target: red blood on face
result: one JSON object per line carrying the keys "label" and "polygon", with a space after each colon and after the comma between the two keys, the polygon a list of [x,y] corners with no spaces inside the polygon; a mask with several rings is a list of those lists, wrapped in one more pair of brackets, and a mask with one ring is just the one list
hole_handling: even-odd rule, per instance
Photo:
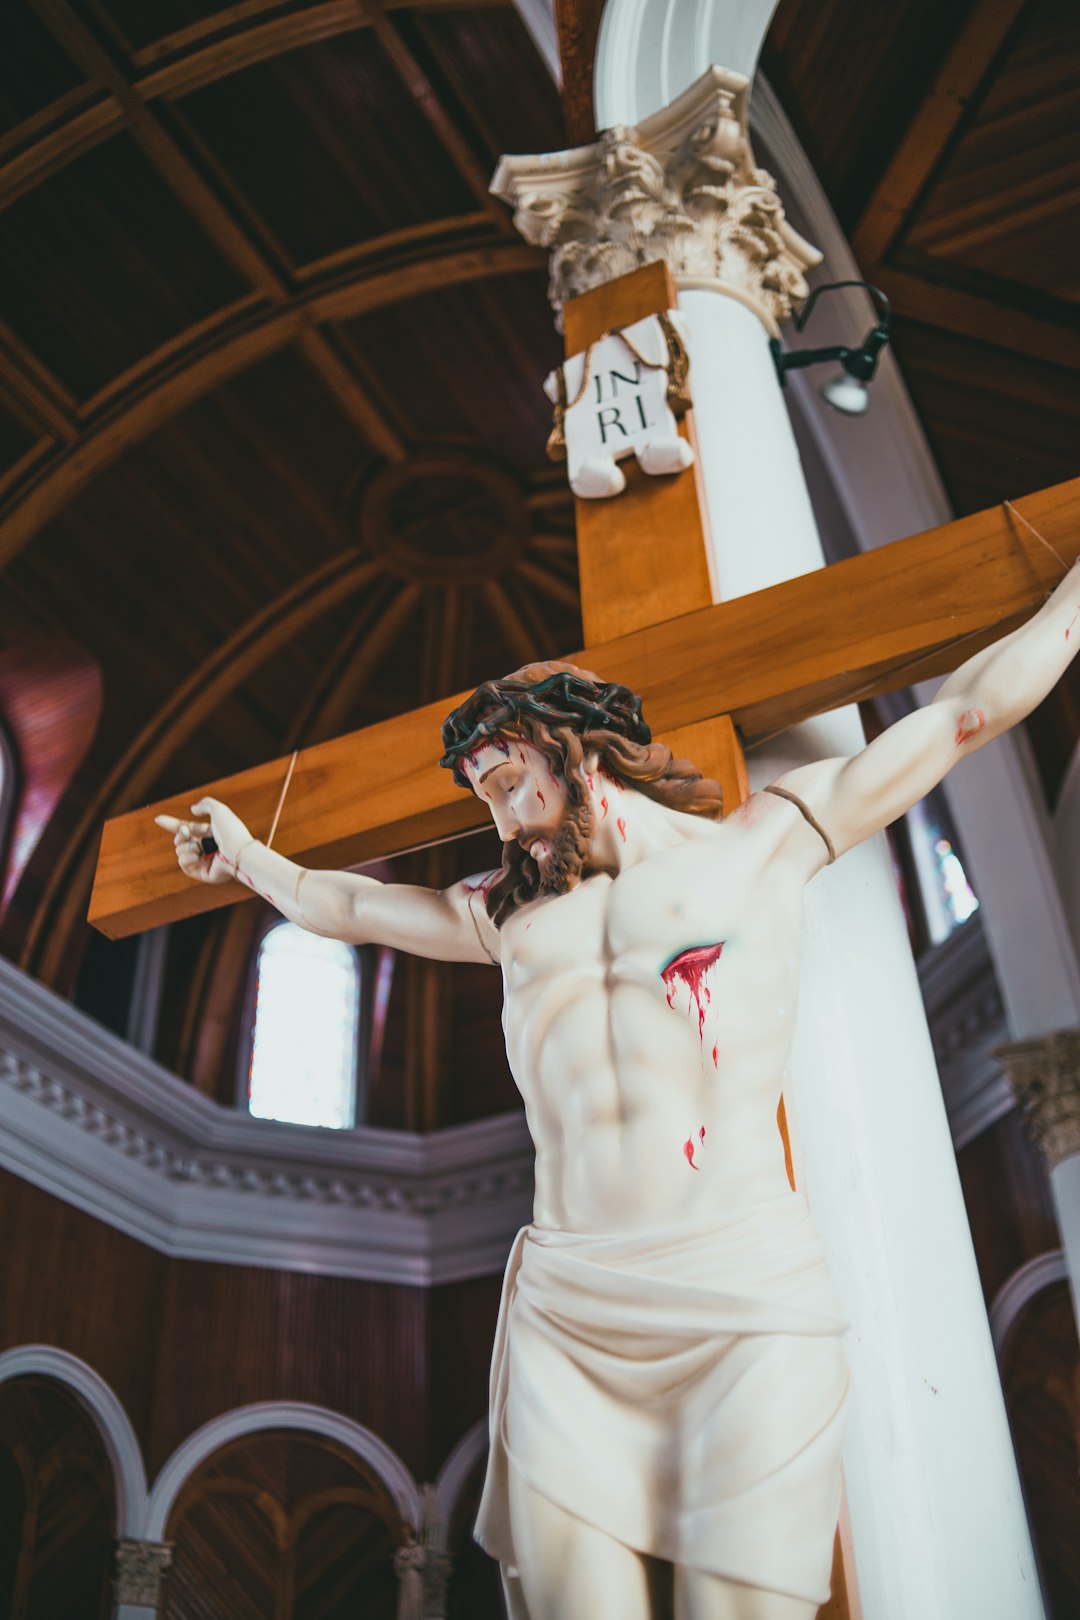
{"label": "red blood on face", "polygon": [[703,1145],[706,1133],[704,1125],[702,1126],[699,1131],[699,1137]]}
{"label": "red blood on face", "polygon": [[536,792],[542,807],[546,808],[546,802],[543,794],[537,787]]}
{"label": "red blood on face", "polygon": [[683,1146],[683,1151],[686,1158],[691,1169],[698,1170],[699,1168],[694,1162],[694,1145],[692,1139],[688,1138]]}
{"label": "red blood on face", "polygon": [[706,1008],[711,1001],[711,993],[705,981],[705,977],[709,970],[720,958],[725,942],[690,948],[673,958],[661,972],[661,977],[667,988],[667,1004],[673,1007],[677,984],[679,980],[686,985],[698,1011],[699,1035],[703,1033]]}
{"label": "red blood on face", "polygon": [[621,817],[617,819],[617,827],[624,844],[626,841],[626,821]]}
{"label": "red blood on face", "polygon": [[602,815],[601,819],[605,819],[608,809],[608,802],[606,796],[602,796],[600,801],[601,805]]}

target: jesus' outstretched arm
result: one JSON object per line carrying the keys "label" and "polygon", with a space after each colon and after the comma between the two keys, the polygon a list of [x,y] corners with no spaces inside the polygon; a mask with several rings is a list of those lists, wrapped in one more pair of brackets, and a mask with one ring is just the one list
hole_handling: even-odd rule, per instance
{"label": "jesus' outstretched arm", "polygon": [[815,762],[788,773],[777,783],[798,796],[828,832],[838,855],[898,818],[940,781],[957,762],[1019,722],[1047,695],[1080,648],[1080,566],[1075,564],[1041,609],[1022,626],[971,657],[945,681],[931,703],[891,726],[856,756]]}
{"label": "jesus' outstretched arm", "polygon": [[498,962],[499,938],[484,909],[481,878],[466,879],[443,891],[405,884],[385,884],[364,874],[306,869],[258,841],[238,816],[218,799],[206,798],[194,803],[190,822],[160,815],[156,823],[174,836],[178,862],[189,878],[212,883],[238,881],[273,904],[286,918],[313,932],[354,944],[378,943],[440,961]]}

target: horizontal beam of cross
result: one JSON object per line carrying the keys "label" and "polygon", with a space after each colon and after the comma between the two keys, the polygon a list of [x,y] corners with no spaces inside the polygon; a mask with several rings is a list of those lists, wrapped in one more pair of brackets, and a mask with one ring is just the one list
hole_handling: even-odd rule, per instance
{"label": "horizontal beam of cross", "polygon": [[[652,729],[659,737],[722,713],[731,713],[749,746],[821,711],[945,672],[1032,614],[1080,552],[1080,478],[1019,500],[1014,508],[1045,542],[1002,507],[990,509],[779,585],[637,631],[570,657],[608,679],[620,680],[641,694]],[[437,766],[440,723],[461,694],[300,752],[274,846],[308,866],[350,866],[461,835],[488,823],[486,809]],[[259,837],[268,832],[288,763],[280,759],[115,818],[105,825],[89,916],[94,925],[113,939],[247,898],[248,890],[232,884],[216,887],[192,883],[176,868],[171,842],[152,825],[155,813],[185,815],[196,798],[207,792],[229,803]]]}

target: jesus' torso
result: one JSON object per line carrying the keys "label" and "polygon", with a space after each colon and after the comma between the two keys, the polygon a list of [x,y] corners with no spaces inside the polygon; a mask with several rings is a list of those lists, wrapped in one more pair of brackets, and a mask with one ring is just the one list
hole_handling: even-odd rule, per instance
{"label": "jesus' torso", "polygon": [[817,860],[812,837],[792,836],[797,813],[780,801],[758,795],[720,825],[665,810],[667,844],[614,876],[599,871],[565,894],[540,899],[522,908],[503,926],[500,943],[505,987],[504,1024],[510,1066],[523,1097],[536,1150],[536,1225],[580,1232],[614,1232],[701,1220],[720,1207],[741,1207],[785,1192],[788,1186],[776,1113],[793,1032],[803,890]]}

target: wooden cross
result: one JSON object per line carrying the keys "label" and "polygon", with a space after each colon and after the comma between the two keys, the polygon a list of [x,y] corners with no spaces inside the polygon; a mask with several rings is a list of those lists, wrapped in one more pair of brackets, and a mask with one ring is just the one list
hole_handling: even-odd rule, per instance
{"label": "wooden cross", "polygon": [[[569,659],[640,692],[648,720],[663,742],[723,784],[729,810],[742,802],[748,790],[741,738],[750,745],[816,713],[948,670],[1035,612],[1080,550],[1080,479],[1026,498],[1015,510],[1045,538],[1045,544],[1000,507],[733,601],[713,606],[699,465],[674,479],[649,478],[631,461],[626,491],[611,501],[577,501],[580,588],[587,649]],[[250,897],[244,886],[193,884],[176,867],[172,844],[152,826],[157,812],[185,816],[196,798],[209,793],[227,803],[262,837],[275,817],[287,771],[292,773],[274,847],[307,866],[345,867],[459,836],[489,823],[485,808],[437,766],[440,722],[465,694],[459,692],[424,708],[214,783],[206,784],[106,823],[90,907],[90,922],[114,939]],[[676,292],[666,266],[657,262],[570,302],[565,309],[566,352],[576,354],[606,333],[676,304]],[[833,1597],[820,1614],[838,1620],[849,1612],[838,1539],[833,1568]],[[783,1102],[777,1117],[792,1174]],[[679,430],[693,442],[692,415]]]}
{"label": "wooden cross", "polygon": [[[825,710],[945,672],[1034,613],[1080,550],[1080,478],[1027,497],[1014,510],[1046,539],[1045,545],[1001,506],[738,599],[712,605],[698,467],[672,479],[648,478],[630,462],[626,492],[611,501],[577,501],[579,566],[586,649],[567,657],[642,694],[646,716],[659,738],[723,784],[732,809],[747,791],[742,749]],[[310,867],[346,867],[450,839],[488,825],[486,809],[438,767],[440,721],[465,694],[456,693],[415,711],[299,752],[275,842],[280,852]],[[251,898],[244,886],[194,884],[178,870],[171,843],[152,827],[155,813],[185,816],[196,798],[209,793],[229,804],[258,836],[271,824],[289,761],[282,759],[189,790],[106,822],[88,915],[92,924],[113,939]],[[579,352],[603,333],[675,304],[675,290],[666,266],[657,262],[586,294],[565,306],[567,353]],[[692,436],[692,412],[680,429]]]}

